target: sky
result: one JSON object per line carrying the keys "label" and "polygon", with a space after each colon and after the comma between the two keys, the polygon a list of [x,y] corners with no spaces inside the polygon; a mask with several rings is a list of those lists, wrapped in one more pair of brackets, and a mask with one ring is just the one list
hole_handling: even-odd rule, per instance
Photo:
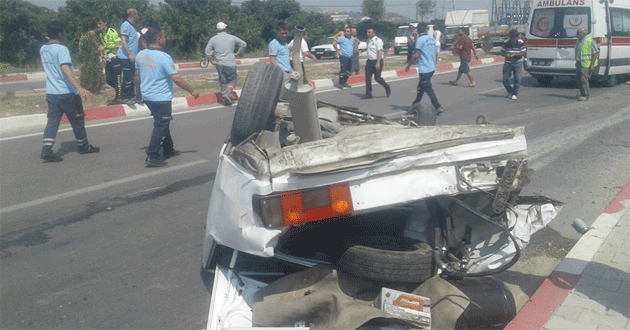
{"label": "sky", "polygon": [[[492,0],[437,0],[436,12],[428,18],[431,19],[444,18],[444,13],[451,10],[480,9],[489,9]],[[321,7],[324,10],[340,10],[360,12],[362,0],[298,0],[304,10],[311,6]],[[407,17],[411,22],[416,20],[414,5],[415,0],[385,0],[386,12],[393,12]],[[29,2],[52,9],[65,6],[65,0],[26,0]],[[153,4],[157,5],[161,0],[148,0]],[[232,0],[232,4],[238,4],[245,0]]]}

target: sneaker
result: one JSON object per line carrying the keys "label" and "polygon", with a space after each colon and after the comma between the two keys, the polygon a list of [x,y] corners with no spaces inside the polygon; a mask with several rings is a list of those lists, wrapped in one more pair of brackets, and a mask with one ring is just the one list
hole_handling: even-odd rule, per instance
{"label": "sneaker", "polygon": [[587,101],[588,99],[588,97],[584,96],[580,96],[576,99],[579,101]]}
{"label": "sneaker", "polygon": [[231,106],[233,103],[231,99],[226,95],[223,95],[222,97],[222,101],[223,105],[227,106]]}
{"label": "sneaker", "polygon": [[361,99],[372,99],[372,95],[370,95],[367,94],[362,96],[361,95]]}
{"label": "sneaker", "polygon": [[63,158],[59,157],[57,154],[53,153],[49,154],[45,154],[47,155],[42,154],[40,157],[42,159],[47,161],[48,162],[59,162],[63,161]]}
{"label": "sneaker", "polygon": [[181,155],[181,151],[176,149],[173,149],[170,153],[166,153],[164,156],[166,159],[171,158],[176,156]]}
{"label": "sneaker", "polygon": [[334,86],[339,89],[343,89],[343,85],[337,84],[335,85]]}
{"label": "sneaker", "polygon": [[155,159],[151,159],[147,157],[145,161],[145,166],[148,167],[163,167],[168,165],[168,163],[167,162]]}
{"label": "sneaker", "polygon": [[352,88],[352,86],[350,84],[346,83],[342,85],[343,87],[348,88]]}
{"label": "sneaker", "polygon": [[101,150],[100,149],[99,147],[95,147],[91,145],[86,145],[88,146],[82,149],[80,148],[78,152],[81,154],[97,153]]}
{"label": "sneaker", "polygon": [[386,97],[389,97],[391,94],[391,87],[389,86],[387,86],[386,91]]}
{"label": "sneaker", "polygon": [[510,99],[515,100],[517,99],[517,96],[516,95],[512,95],[511,94]]}
{"label": "sneaker", "polygon": [[126,99],[121,99],[120,102],[121,104],[134,105],[136,103],[136,99],[134,98],[130,98]]}
{"label": "sneaker", "polygon": [[442,114],[444,111],[444,109],[441,105],[437,110],[436,108],[436,113],[438,116]]}

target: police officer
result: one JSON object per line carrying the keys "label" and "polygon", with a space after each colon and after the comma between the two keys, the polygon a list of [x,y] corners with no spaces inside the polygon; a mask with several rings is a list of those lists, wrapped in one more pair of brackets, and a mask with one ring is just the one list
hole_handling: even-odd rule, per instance
{"label": "police officer", "polygon": [[97,22],[97,28],[99,32],[99,37],[101,44],[102,56],[105,63],[106,83],[115,90],[115,96],[113,100],[107,104],[119,104],[120,100],[122,81],[122,67],[120,61],[116,55],[117,51],[120,46],[120,38],[117,31],[115,29],[107,27],[107,22],[98,17],[95,19]]}
{"label": "police officer", "polygon": [[166,166],[167,162],[161,159],[159,152],[162,147],[165,160],[182,153],[174,148],[169,127],[172,112],[173,82],[183,89],[187,91],[195,98],[199,98],[199,93],[184,81],[174,68],[174,63],[170,55],[162,50],[166,42],[163,32],[158,28],[149,28],[145,35],[148,47],[137,54],[135,64],[135,70],[136,84],[139,84],[144,101],[154,118],[154,125],[145,162],[145,167],[159,167]]}

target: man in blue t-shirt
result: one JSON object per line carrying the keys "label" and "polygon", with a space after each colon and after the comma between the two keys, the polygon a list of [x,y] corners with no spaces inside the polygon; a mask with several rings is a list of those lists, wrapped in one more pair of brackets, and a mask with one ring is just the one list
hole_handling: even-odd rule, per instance
{"label": "man in blue t-shirt", "polygon": [[136,82],[140,87],[144,102],[154,118],[154,124],[145,162],[145,167],[161,167],[167,165],[166,161],[160,159],[160,148],[163,147],[163,154],[165,159],[182,154],[179,150],[174,149],[169,127],[172,112],[173,82],[183,89],[187,91],[195,98],[199,98],[199,93],[187,84],[174,68],[174,63],[170,55],[162,51],[166,41],[164,35],[159,28],[149,28],[144,36],[148,47],[137,54],[137,58],[135,62]]}
{"label": "man in blue t-shirt", "polygon": [[338,87],[342,88],[345,87],[349,88],[353,87],[347,83],[348,77],[350,76],[352,69],[352,61],[353,51],[355,40],[351,33],[351,29],[345,25],[344,30],[344,35],[333,41],[333,46],[339,56],[340,63],[339,82]]}
{"label": "man in blue t-shirt", "polygon": [[425,92],[429,95],[432,104],[439,116],[444,110],[440,104],[432,88],[431,79],[436,69],[435,43],[435,39],[427,34],[427,26],[424,24],[419,24],[417,28],[419,35],[420,35],[416,41],[416,46],[415,51],[411,60],[406,66],[405,71],[409,71],[411,64],[417,59],[418,66],[419,80],[417,88],[417,98],[412,102],[412,106],[417,103],[420,102]]}
{"label": "man in blue t-shirt", "polygon": [[52,151],[62,116],[66,115],[72,127],[78,146],[80,154],[97,153],[101,149],[88,144],[84,120],[84,114],[81,97],[87,98],[92,94],[81,87],[74,77],[69,49],[62,44],[65,38],[66,32],[65,26],[59,22],[50,22],[47,27],[48,43],[40,48],[40,54],[43,67],[46,73],[46,100],[48,105],[47,124],[44,132],[42,149],[40,158],[48,162],[59,162],[64,160]]}
{"label": "man in blue t-shirt", "polygon": [[121,63],[123,79],[122,80],[122,89],[121,98],[122,103],[133,104],[136,102],[135,97],[134,74],[135,74],[134,64],[135,58],[138,52],[138,39],[137,32],[134,25],[139,19],[138,13],[135,9],[131,8],[127,10],[127,20],[121,24],[120,33],[121,43],[117,53],[117,56]]}
{"label": "man in blue t-shirt", "polygon": [[290,73],[290,66],[288,44],[286,41],[288,36],[288,29],[284,23],[278,23],[276,31],[276,38],[271,41],[268,47],[269,54],[270,64],[280,67],[285,73]]}

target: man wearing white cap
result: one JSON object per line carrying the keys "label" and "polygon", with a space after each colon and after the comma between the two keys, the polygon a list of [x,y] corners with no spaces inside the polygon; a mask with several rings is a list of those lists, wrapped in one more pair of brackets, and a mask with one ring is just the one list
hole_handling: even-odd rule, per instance
{"label": "man wearing white cap", "polygon": [[[235,57],[240,55],[246,47],[246,42],[226,32],[227,25],[223,22],[218,22],[217,27],[218,33],[210,39],[205,49],[205,54],[211,58],[211,63],[217,68],[222,97],[223,104],[228,106],[232,104],[231,98],[233,89],[236,84],[237,74],[236,62]],[[237,47],[238,51],[234,52]]]}

